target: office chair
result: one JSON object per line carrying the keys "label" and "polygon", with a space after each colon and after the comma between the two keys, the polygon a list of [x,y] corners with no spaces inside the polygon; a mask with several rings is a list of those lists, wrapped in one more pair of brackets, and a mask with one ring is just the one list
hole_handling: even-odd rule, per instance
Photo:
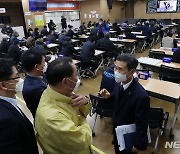
{"label": "office chair", "polygon": [[160,136],[164,136],[165,134],[167,124],[169,116],[169,112],[166,112],[164,113],[162,108],[150,108],[148,115],[148,121],[150,130],[151,129],[158,129],[158,133],[156,139],[155,145],[154,147],[154,151],[150,154],[155,154],[157,153],[157,149],[159,141]]}
{"label": "office chair", "polygon": [[179,68],[175,68],[163,65],[161,65],[160,70],[159,76],[160,80],[163,80],[172,82],[176,83],[180,83],[180,69]]}
{"label": "office chair", "polygon": [[113,109],[108,109],[104,108],[104,104],[109,103],[105,101],[104,98],[100,97],[101,96],[97,96],[90,94],[89,94],[92,105],[92,106],[91,110],[89,114],[91,117],[95,114],[96,114],[94,123],[92,129],[92,136],[95,136],[95,130],[94,132],[95,125],[97,118],[98,115],[105,117],[112,117],[113,111]]}
{"label": "office chair", "polygon": [[165,58],[165,52],[161,51],[151,51],[150,49],[149,53],[149,57],[152,58],[159,59],[163,59],[164,56]]}
{"label": "office chair", "polygon": [[87,78],[95,78],[96,76],[95,72],[93,70],[92,72],[92,67],[90,63],[83,62],[81,61],[78,65],[79,70],[79,74],[82,79],[82,77]]}

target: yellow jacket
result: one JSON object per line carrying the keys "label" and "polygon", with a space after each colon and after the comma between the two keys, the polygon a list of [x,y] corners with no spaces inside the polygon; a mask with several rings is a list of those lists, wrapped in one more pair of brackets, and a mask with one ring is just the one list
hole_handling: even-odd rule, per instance
{"label": "yellow jacket", "polygon": [[[48,88],[44,91],[39,104],[38,108],[36,112],[35,123],[36,136],[38,141],[40,145],[43,150],[44,154],[91,154],[90,149],[92,137],[92,133],[88,123],[87,122],[85,118],[85,117],[77,115],[77,114],[76,110],[72,107],[68,103],[71,99],[55,91],[48,86]],[[91,107],[91,106],[90,102],[88,105],[84,105],[84,106],[80,108],[81,111],[86,117]]]}

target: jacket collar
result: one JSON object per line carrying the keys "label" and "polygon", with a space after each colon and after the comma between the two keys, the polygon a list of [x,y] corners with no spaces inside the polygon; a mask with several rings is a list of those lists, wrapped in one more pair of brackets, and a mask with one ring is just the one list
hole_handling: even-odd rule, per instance
{"label": "jacket collar", "polygon": [[58,101],[59,102],[65,103],[69,103],[71,100],[72,99],[62,94],[55,91],[51,88],[48,86],[46,90],[47,95],[50,95],[48,96]]}

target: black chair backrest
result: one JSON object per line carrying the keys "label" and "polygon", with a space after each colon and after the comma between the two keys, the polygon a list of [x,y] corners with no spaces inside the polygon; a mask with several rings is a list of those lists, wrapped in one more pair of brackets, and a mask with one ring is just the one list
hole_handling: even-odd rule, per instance
{"label": "black chair backrest", "polygon": [[152,58],[159,59],[163,59],[164,56],[165,58],[165,52],[161,51],[149,51],[149,57]]}
{"label": "black chair backrest", "polygon": [[159,76],[160,79],[163,80],[164,80],[176,83],[180,83],[180,69],[179,68],[175,68],[163,65],[161,65]]}
{"label": "black chair backrest", "polygon": [[113,110],[111,109],[104,109],[104,104],[107,103],[104,98],[99,96],[95,96],[91,94],[89,94],[92,105],[92,106],[97,114],[98,114],[105,117],[112,117]]}
{"label": "black chair backrest", "polygon": [[153,129],[158,128],[162,128],[163,119],[164,115],[163,110],[162,108],[150,108],[148,114],[148,119],[149,127]]}

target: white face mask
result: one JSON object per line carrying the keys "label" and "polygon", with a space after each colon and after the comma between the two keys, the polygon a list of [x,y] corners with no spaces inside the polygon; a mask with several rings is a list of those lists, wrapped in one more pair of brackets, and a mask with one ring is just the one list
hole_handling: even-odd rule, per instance
{"label": "white face mask", "polygon": [[15,91],[16,93],[21,92],[22,92],[24,83],[24,80],[21,78],[19,78],[19,80],[17,84],[16,85]]}
{"label": "white face mask", "polygon": [[[74,90],[77,91],[79,87],[81,82],[79,78],[78,78],[75,86],[74,89],[69,87],[71,89],[74,91]],[[72,81],[72,80],[68,78],[71,82],[75,83],[75,81]]]}
{"label": "white face mask", "polygon": [[123,74],[116,71],[114,71],[115,79],[116,82],[119,83],[127,80],[126,74]]}
{"label": "white face mask", "polygon": [[75,91],[77,91],[79,87],[81,82],[79,78],[78,79],[74,88]]}
{"label": "white face mask", "polygon": [[43,73],[44,73],[48,70],[47,69],[48,66],[46,61],[43,69]]}

